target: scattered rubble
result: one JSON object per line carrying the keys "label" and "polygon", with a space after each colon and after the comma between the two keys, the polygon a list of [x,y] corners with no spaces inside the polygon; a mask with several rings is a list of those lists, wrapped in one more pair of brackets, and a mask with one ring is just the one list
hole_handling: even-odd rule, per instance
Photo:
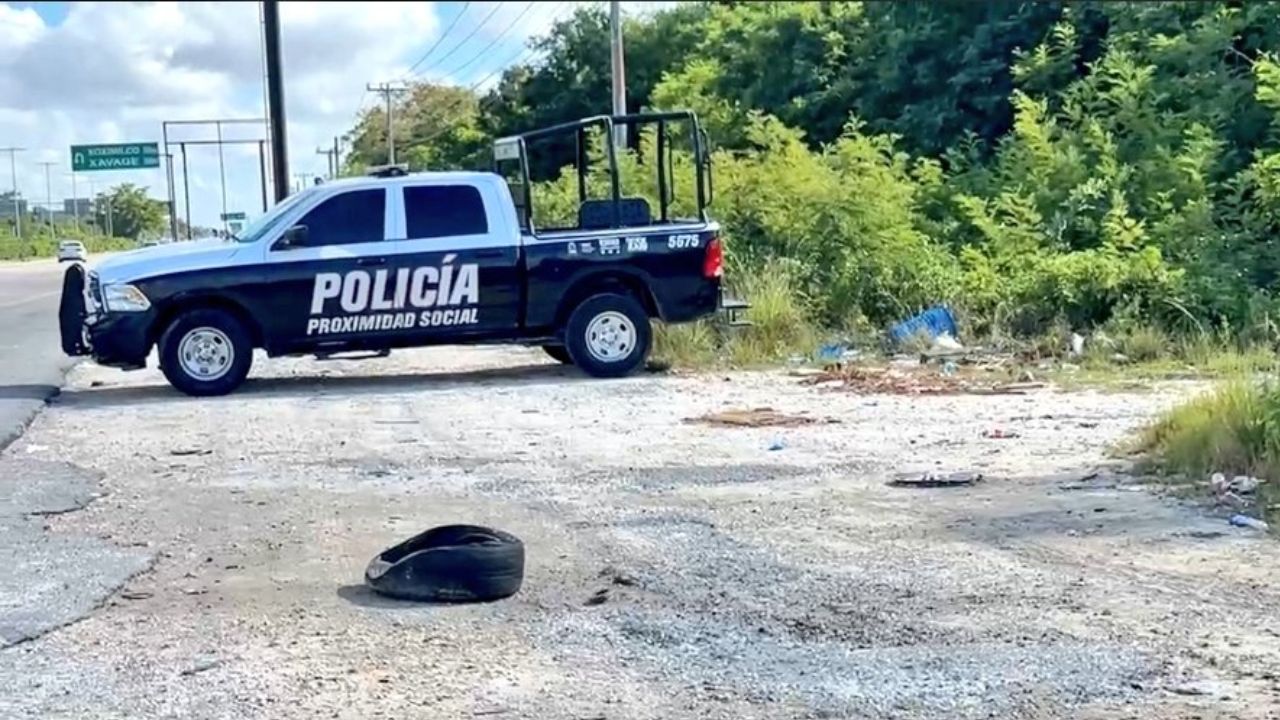
{"label": "scattered rubble", "polygon": [[1001,428],[995,428],[982,431],[982,437],[989,439],[1017,439],[1021,434],[1015,431],[1005,430]]}
{"label": "scattered rubble", "polygon": [[955,374],[950,375],[911,371],[901,368],[844,367],[830,367],[818,373],[805,374],[801,379],[801,384],[814,385],[833,383],[840,389],[869,394],[925,395],[930,394],[982,394],[1019,395],[1048,387],[1046,382],[993,382]]}
{"label": "scattered rubble", "polygon": [[1211,488],[1217,495],[1221,496],[1227,493],[1235,493],[1241,495],[1249,495],[1254,493],[1260,485],[1265,484],[1265,480],[1251,476],[1239,475],[1228,481],[1223,473],[1218,472],[1211,475],[1209,482]]}
{"label": "scattered rubble", "polygon": [[732,409],[706,414],[693,418],[686,418],[683,422],[733,427],[796,427],[817,424],[835,424],[841,421],[834,418],[816,418],[811,416],[786,414],[769,407],[760,407],[751,409]]}
{"label": "scattered rubble", "polygon": [[976,472],[967,472],[938,473],[931,471],[918,475],[914,474],[898,476],[889,483],[894,486],[923,488],[965,486],[974,484],[983,480],[983,474]]}

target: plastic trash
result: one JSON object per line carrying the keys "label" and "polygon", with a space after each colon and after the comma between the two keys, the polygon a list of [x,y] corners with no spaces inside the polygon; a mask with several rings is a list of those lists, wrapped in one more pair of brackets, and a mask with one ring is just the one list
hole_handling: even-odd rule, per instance
{"label": "plastic trash", "polygon": [[1215,472],[1210,477],[1208,483],[1214,493],[1220,495],[1230,492],[1242,495],[1249,495],[1255,493],[1260,485],[1267,481],[1253,476],[1241,475],[1234,476],[1229,482],[1223,473]]}
{"label": "plastic trash", "polygon": [[954,361],[948,360],[944,364],[940,373],[945,377],[953,377],[958,371],[958,367]]}
{"label": "plastic trash", "polygon": [[767,449],[772,452],[777,451],[783,450],[786,446],[785,442],[782,438],[778,437],[773,439]]}
{"label": "plastic trash", "polygon": [[1241,514],[1235,514],[1230,519],[1230,524],[1237,527],[1246,527],[1257,530],[1266,531],[1269,527],[1267,522]]}
{"label": "plastic trash", "polygon": [[1240,475],[1235,477],[1230,481],[1229,488],[1234,491],[1241,494],[1251,494],[1255,492],[1261,484],[1265,482],[1264,480],[1251,476]]}
{"label": "plastic trash", "polygon": [[1077,333],[1072,333],[1070,340],[1070,349],[1069,353],[1071,357],[1078,357],[1083,354],[1085,343],[1085,338]]}
{"label": "plastic trash", "polygon": [[891,339],[897,342],[905,341],[923,329],[931,339],[942,335],[948,335],[954,338],[958,333],[956,322],[952,311],[944,306],[934,306],[917,315],[896,324],[889,329],[888,333]]}
{"label": "plastic trash", "polygon": [[936,352],[949,353],[962,352],[966,349],[949,333],[943,333],[934,338],[932,345],[932,349]]}
{"label": "plastic trash", "polygon": [[817,353],[818,360],[825,363],[838,362],[842,360],[848,348],[844,345],[839,343],[833,343],[821,346]]}

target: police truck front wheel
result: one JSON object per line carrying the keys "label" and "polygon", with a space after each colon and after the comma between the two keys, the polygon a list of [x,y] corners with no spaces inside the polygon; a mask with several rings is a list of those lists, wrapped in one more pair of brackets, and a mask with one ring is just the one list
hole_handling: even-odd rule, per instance
{"label": "police truck front wheel", "polygon": [[642,305],[631,295],[603,293],[589,297],[576,307],[570,316],[565,331],[565,346],[576,365],[590,375],[597,377],[619,377],[627,375],[643,364],[650,350],[652,337],[648,315]]}
{"label": "police truck front wheel", "polygon": [[199,309],[183,313],[171,323],[160,339],[160,366],[166,378],[178,390],[191,396],[213,396],[227,394],[236,389],[246,378],[252,361],[252,343],[249,333],[242,322],[231,313],[218,309]]}

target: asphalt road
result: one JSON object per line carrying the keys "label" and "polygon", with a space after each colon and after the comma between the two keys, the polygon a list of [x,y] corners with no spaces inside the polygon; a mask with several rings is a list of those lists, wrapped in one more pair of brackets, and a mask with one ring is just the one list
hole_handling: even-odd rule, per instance
{"label": "asphalt road", "polygon": [[18,435],[47,399],[56,392],[73,361],[61,352],[57,320],[61,278],[64,267],[51,260],[25,263],[0,263],[0,450]]}

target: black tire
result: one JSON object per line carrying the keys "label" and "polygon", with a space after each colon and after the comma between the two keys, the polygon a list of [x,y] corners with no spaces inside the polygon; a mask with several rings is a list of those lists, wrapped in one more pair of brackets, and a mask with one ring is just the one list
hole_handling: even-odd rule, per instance
{"label": "black tire", "polygon": [[565,347],[560,345],[545,345],[541,347],[551,358],[562,364],[568,365],[572,365],[574,361]]}
{"label": "black tire", "polygon": [[370,561],[365,573],[366,584],[377,593],[394,598],[432,602],[473,602],[495,600],[514,595],[522,586],[525,555],[523,543],[511,534],[485,527],[468,525],[450,525],[433,528],[384,551]]}
{"label": "black tire", "polygon": [[[574,309],[570,316],[565,329],[565,346],[576,365],[589,375],[602,378],[621,377],[629,374],[644,364],[651,347],[652,333],[648,315],[640,302],[630,295],[614,293],[601,293],[587,298]],[[610,314],[621,315],[630,323],[633,341],[625,347],[625,353],[617,358],[607,359],[594,354],[591,348],[591,337],[592,325],[599,317],[603,323],[609,319],[601,317]]]}
{"label": "black tire", "polygon": [[[191,310],[180,315],[169,325],[160,340],[160,367],[169,383],[181,392],[193,396],[215,396],[228,394],[240,386],[247,376],[252,362],[253,344],[248,330],[242,321],[230,312],[211,308]],[[192,374],[185,369],[179,358],[179,352],[182,341],[190,332],[200,328],[208,328],[218,331],[229,343],[231,356],[226,371],[211,379]]]}

